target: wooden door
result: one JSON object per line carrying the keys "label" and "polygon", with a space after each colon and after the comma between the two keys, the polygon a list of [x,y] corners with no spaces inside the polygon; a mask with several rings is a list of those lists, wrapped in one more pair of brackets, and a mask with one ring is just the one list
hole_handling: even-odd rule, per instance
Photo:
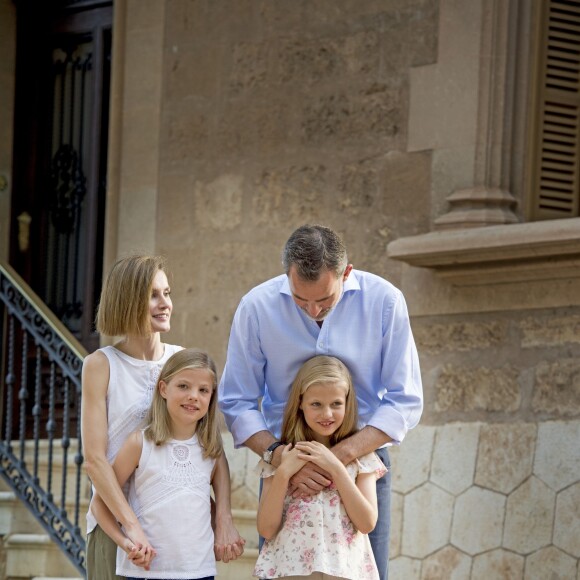
{"label": "wooden door", "polygon": [[95,309],[101,285],[106,181],[107,140],[112,32],[112,1],[78,0],[18,0],[17,5],[17,52],[14,157],[10,260],[11,264],[90,352],[98,347],[98,337],[94,328]]}

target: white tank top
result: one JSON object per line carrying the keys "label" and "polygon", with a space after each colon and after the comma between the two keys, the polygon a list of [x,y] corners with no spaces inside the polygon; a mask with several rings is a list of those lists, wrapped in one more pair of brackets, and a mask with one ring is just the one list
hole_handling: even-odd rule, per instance
{"label": "white tank top", "polygon": [[[144,420],[151,403],[155,386],[164,363],[175,353],[184,347],[174,345],[164,344],[164,354],[158,361],[149,361],[136,359],[122,352],[113,346],[109,346],[99,349],[107,358],[109,363],[109,381],[106,399],[108,427],[108,437],[107,460],[112,464],[118,452],[129,434],[143,427]],[[89,508],[87,515],[87,534],[93,530],[97,523]]]}
{"label": "white tank top", "polygon": [[185,441],[171,440],[159,447],[143,437],[143,445],[139,465],[132,476],[128,502],[135,512],[146,536],[157,552],[149,571],[135,566],[129,561],[125,552],[119,548],[117,552],[117,575],[132,577],[164,579],[189,579],[215,576],[214,536],[211,524],[210,497],[211,474],[216,461],[210,458],[204,459],[201,446],[196,435]]}

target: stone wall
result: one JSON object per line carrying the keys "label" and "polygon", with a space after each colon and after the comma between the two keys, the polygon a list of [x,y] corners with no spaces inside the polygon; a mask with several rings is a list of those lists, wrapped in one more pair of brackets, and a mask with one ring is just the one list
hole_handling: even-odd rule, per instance
{"label": "stone wall", "polygon": [[[565,580],[580,579],[580,545],[577,540],[580,515],[580,452],[577,443],[580,439],[580,420],[532,422],[516,421],[506,423],[452,422],[439,426],[421,425],[409,433],[402,446],[391,449],[393,488],[392,501],[390,557],[390,577],[396,580],[482,580],[486,579]],[[247,449],[234,450],[231,437],[226,433],[225,443],[232,473],[232,503],[240,509],[257,509],[258,478],[254,471],[257,457]],[[246,539],[253,546],[257,541],[257,535]]]}
{"label": "stone wall", "polygon": [[[424,418],[400,448],[393,449],[393,502],[391,552],[392,579],[580,578],[576,538],[580,536],[579,478],[580,391],[578,385],[580,308],[576,285],[566,281],[455,288],[427,270],[410,268],[385,257],[389,241],[430,231],[434,218],[448,210],[444,198],[457,189],[473,185],[488,144],[478,133],[489,94],[502,95],[501,79],[485,85],[489,55],[481,48],[493,35],[481,33],[488,22],[503,24],[510,7],[481,0],[393,0],[292,2],[176,0],[166,4],[156,240],[156,249],[169,257],[173,272],[175,315],[171,339],[182,344],[205,346],[223,365],[230,322],[241,295],[257,283],[280,272],[280,249],[291,231],[304,222],[322,222],[343,233],[354,266],[381,274],[405,291],[420,354],[426,401]],[[234,507],[255,510],[257,503],[256,457],[247,450],[234,450],[226,433],[227,451],[232,470]],[[519,170],[508,185],[519,195],[523,176]],[[518,39],[524,47],[528,33],[526,15]],[[525,139],[519,135],[511,151],[521,150]],[[519,155],[510,161],[515,168],[522,163]]]}
{"label": "stone wall", "polygon": [[580,418],[580,308],[570,308],[531,310],[467,315],[427,316],[413,319],[413,329],[420,355],[426,398],[425,419],[434,425],[457,420],[484,420],[490,422],[537,421],[556,419]]}
{"label": "stone wall", "polygon": [[284,242],[295,227],[309,221],[332,226],[345,236],[354,265],[398,281],[401,265],[385,259],[385,246],[391,239],[425,230],[429,220],[430,152],[406,153],[409,67],[432,62],[436,59],[438,2],[432,0],[394,1],[244,2],[215,1],[176,1],[166,4],[165,54],[158,200],[157,249],[169,256],[174,274],[176,313],[173,334],[185,343],[205,345],[223,365],[230,322],[241,295],[255,284],[281,272],[280,253]]}
{"label": "stone wall", "polygon": [[454,422],[441,426],[421,426],[411,432],[400,449],[393,450],[393,499],[391,561],[391,576],[396,579],[451,580],[502,578],[532,580],[580,578],[578,536],[580,516],[580,454],[577,443],[580,438],[580,420],[536,422],[516,421],[506,423]]}

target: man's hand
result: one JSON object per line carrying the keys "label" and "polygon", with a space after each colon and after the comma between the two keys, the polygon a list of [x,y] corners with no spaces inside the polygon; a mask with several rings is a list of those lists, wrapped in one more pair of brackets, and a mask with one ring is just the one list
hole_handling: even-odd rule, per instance
{"label": "man's hand", "polygon": [[310,462],[308,463],[290,479],[290,484],[288,492],[294,497],[314,495],[332,483],[328,473],[324,470]]}

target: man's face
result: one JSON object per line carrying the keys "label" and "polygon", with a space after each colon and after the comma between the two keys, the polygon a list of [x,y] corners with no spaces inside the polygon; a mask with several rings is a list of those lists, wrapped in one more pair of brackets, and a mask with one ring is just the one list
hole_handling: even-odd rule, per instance
{"label": "man's face", "polygon": [[317,281],[306,281],[300,278],[296,270],[295,266],[291,266],[288,274],[290,289],[295,302],[312,320],[320,322],[324,319],[341,298],[344,284],[352,269],[352,265],[349,264],[342,275],[337,278],[336,273],[327,270],[323,271]]}

